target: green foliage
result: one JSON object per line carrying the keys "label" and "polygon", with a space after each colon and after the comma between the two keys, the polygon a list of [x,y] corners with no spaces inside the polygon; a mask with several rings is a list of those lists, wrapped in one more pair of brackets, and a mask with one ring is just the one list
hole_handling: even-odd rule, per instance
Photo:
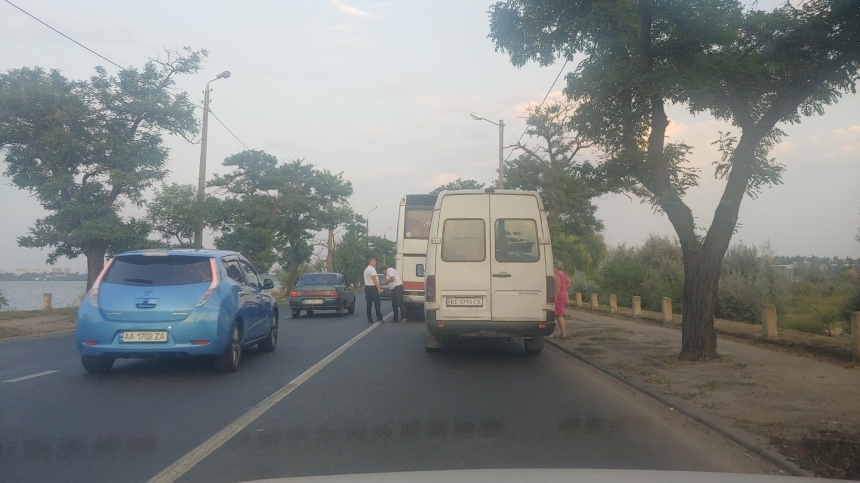
{"label": "green foliage", "polygon": [[206,54],[205,50],[194,52],[187,49],[178,53],[168,52],[166,60],[151,59],[142,69],[126,69],[114,77],[101,67],[96,68],[96,74],[86,81],[69,81],[56,70],[47,72],[40,68],[12,69],[0,75],[0,148],[5,149],[6,175],[14,185],[33,194],[49,214],[36,222],[27,235],[17,239],[21,247],[52,248],[46,260],[52,264],[60,257],[74,258],[85,254],[91,272],[100,270],[106,253],[115,253],[125,249],[146,247],[150,228],[146,221],[120,217],[119,212],[127,202],[141,207],[143,191],[164,177],[168,151],[163,142],[162,132],[188,137],[198,132],[192,105],[185,94],[170,94],[177,75],[197,73]]}
{"label": "green foliage", "polygon": [[362,217],[356,215],[354,221],[348,224],[345,233],[337,242],[333,262],[334,271],[343,274],[349,282],[358,286],[363,284],[363,272],[367,266],[367,257],[377,257],[377,268],[381,268],[385,264],[393,266],[396,259],[396,246],[395,242],[382,237],[374,236],[367,237]]}
{"label": "green foliage", "polygon": [[161,190],[156,192],[152,200],[148,204],[147,218],[152,226],[153,230],[159,232],[166,246],[192,247],[197,221],[200,217],[207,219],[218,209],[218,200],[210,196],[204,199],[203,204],[199,204],[197,198],[197,188],[192,185],[181,185],[173,183],[169,185],[163,185]]}
{"label": "green foliage", "polygon": [[1,289],[0,292],[0,310],[1,310],[5,307],[9,306],[9,302],[8,300],[3,293]]}
{"label": "green foliage", "polygon": [[292,274],[290,286],[295,283],[300,266],[309,260],[313,252],[312,244],[315,232],[339,224],[338,213],[348,208],[347,199],[352,193],[352,185],[340,175],[319,169],[302,159],[279,163],[276,157],[258,150],[247,150],[225,158],[223,165],[235,168],[233,172],[222,176],[216,175],[208,185],[217,188],[223,197],[212,220],[221,233],[216,239],[216,247],[242,252],[256,267],[265,272],[276,262]]}
{"label": "green foliage", "polygon": [[651,235],[641,247],[629,248],[623,245],[611,250],[606,261],[601,267],[598,278],[598,282],[605,293],[615,293],[621,305],[632,303],[632,297],[636,295],[641,296],[641,303],[644,310],[661,311],[662,297],[671,297],[673,305],[673,312],[683,312],[682,297],[684,275],[681,249],[677,242],[669,238]]}
{"label": "green foliage", "polygon": [[788,279],[777,267],[769,244],[765,244],[761,248],[738,245],[733,246],[727,253],[723,265],[716,305],[716,316],[723,319],[760,323],[763,304],[774,304],[777,308],[777,313],[785,313],[789,297]]}
{"label": "green foliage", "polygon": [[475,190],[484,189],[485,185],[475,180],[470,179],[464,180],[458,177],[456,180],[438,187],[429,193],[434,194],[440,193],[443,191],[466,190]]}

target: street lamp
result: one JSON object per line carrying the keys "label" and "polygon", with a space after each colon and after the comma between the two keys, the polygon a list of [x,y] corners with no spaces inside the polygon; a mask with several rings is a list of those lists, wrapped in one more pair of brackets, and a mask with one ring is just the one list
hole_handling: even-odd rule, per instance
{"label": "street lamp", "polygon": [[503,182],[504,170],[503,145],[504,131],[504,121],[500,119],[498,123],[492,121],[483,117],[480,114],[474,113],[469,114],[473,120],[484,120],[499,127],[499,167],[498,171],[499,175],[498,184],[499,189],[504,189],[504,180]]}
{"label": "street lamp", "polygon": [[204,97],[201,142],[201,150],[199,171],[197,200],[198,204],[197,225],[194,238],[194,248],[202,248],[204,217],[202,208],[205,192],[205,180],[207,145],[208,121],[210,89],[209,84],[217,79],[228,78],[232,75],[229,71],[224,71],[216,76],[216,78],[207,82]]}
{"label": "street lamp", "polygon": [[384,237],[387,241],[387,231],[392,228],[391,226],[387,228],[386,229],[384,233]]}
{"label": "street lamp", "polygon": [[377,206],[376,206],[368,212],[365,218],[366,218],[366,250],[369,250],[369,217],[370,213],[371,213],[379,207]]}

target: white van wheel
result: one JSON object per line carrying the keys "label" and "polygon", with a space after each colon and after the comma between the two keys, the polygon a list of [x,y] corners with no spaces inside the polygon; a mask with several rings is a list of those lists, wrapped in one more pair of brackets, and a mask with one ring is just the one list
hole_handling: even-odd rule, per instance
{"label": "white van wheel", "polygon": [[544,341],[543,337],[538,337],[534,338],[530,337],[525,337],[524,340],[525,346],[525,350],[526,354],[531,355],[539,355],[544,347]]}
{"label": "white van wheel", "polygon": [[425,352],[438,352],[442,350],[443,346],[441,338],[434,337],[430,332],[425,332]]}

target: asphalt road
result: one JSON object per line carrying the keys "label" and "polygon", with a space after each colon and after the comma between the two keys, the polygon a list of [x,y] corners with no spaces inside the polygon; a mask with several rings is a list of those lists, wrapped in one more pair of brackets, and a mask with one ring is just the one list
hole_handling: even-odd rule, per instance
{"label": "asphalt road", "polygon": [[[765,467],[739,449],[674,413],[549,346],[540,357],[527,356],[518,341],[464,342],[450,353],[432,354],[423,351],[423,323],[410,322],[378,326],[178,478],[179,482],[232,482],[275,477],[391,471],[479,468],[583,467],[752,472]],[[362,299],[355,314],[341,317],[324,313],[281,321],[279,346],[273,354],[247,350],[239,372],[221,375],[199,361],[118,361],[108,376],[91,376],[82,369],[71,335],[0,343],[0,382],[40,373],[46,374],[0,385],[0,480],[11,482],[145,482],[188,453],[370,326],[365,320]]]}

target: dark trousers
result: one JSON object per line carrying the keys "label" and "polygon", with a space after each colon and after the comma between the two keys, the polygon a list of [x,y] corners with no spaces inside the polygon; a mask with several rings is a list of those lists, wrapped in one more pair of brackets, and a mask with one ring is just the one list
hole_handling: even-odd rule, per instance
{"label": "dark trousers", "polygon": [[405,316],[404,306],[403,289],[403,285],[398,285],[391,290],[391,297],[393,316],[393,321],[398,321],[400,318]]}
{"label": "dark trousers", "polygon": [[381,303],[379,293],[377,287],[375,286],[365,286],[365,295],[367,306],[366,312],[368,321],[373,322],[371,308],[374,304],[378,322],[382,320],[383,316],[381,312]]}

